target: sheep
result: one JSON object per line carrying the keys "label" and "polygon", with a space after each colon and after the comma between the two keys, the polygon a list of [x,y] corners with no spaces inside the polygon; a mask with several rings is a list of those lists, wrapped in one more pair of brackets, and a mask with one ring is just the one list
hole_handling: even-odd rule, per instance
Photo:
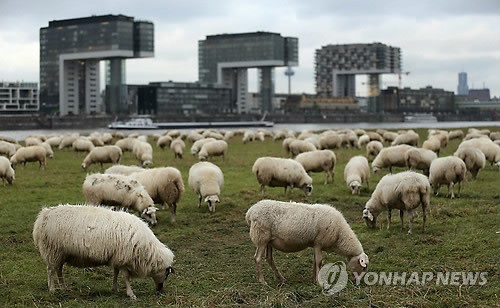
{"label": "sheep", "polygon": [[27,137],[24,142],[26,147],[27,146],[40,145],[43,141],[37,137]]}
{"label": "sheep", "polygon": [[77,133],[74,134],[66,135],[62,137],[62,139],[59,144],[58,149],[61,150],[68,147],[72,147],[73,142],[74,142],[79,138],[79,134]]}
{"label": "sheep", "polygon": [[85,137],[80,137],[73,142],[72,147],[73,150],[79,152],[88,152],[92,151],[95,147],[93,143],[88,139]]}
{"label": "sheep", "polygon": [[16,139],[11,137],[5,136],[0,135],[0,141],[3,141],[15,144],[17,143],[17,140]]}
{"label": "sheep", "polygon": [[406,166],[411,170],[417,169],[418,170],[422,170],[424,175],[429,176],[429,169],[431,164],[433,160],[437,159],[436,153],[430,150],[422,148],[412,148],[405,152],[404,157],[405,155]]}
{"label": "sheep", "polygon": [[234,131],[226,131],[224,134],[224,139],[226,142],[230,140],[230,139],[234,137],[235,133]]}
{"label": "sheep", "polygon": [[364,146],[370,142],[370,137],[366,134],[361,136],[358,139],[358,148],[360,148]]}
{"label": "sheep", "polygon": [[433,136],[431,136],[431,137],[423,142],[422,147],[423,149],[427,149],[432,151],[439,155],[441,147],[441,143],[439,139],[437,137]]}
{"label": "sheep", "polygon": [[169,136],[173,139],[174,139],[178,138],[181,134],[181,132],[179,130],[176,129],[168,131],[166,135]]}
{"label": "sheep", "polygon": [[325,183],[326,185],[330,179],[334,183],[334,171],[336,163],[336,156],[334,152],[330,150],[316,150],[314,151],[306,152],[299,154],[294,159],[299,162],[304,168],[306,172],[325,172]]}
{"label": "sheep", "polygon": [[250,130],[246,130],[244,133],[242,140],[243,144],[254,141],[256,137],[254,132]]}
{"label": "sheep", "polygon": [[342,139],[338,134],[333,132],[329,132],[329,133],[322,134],[320,137],[320,145],[321,149],[331,149],[340,148],[342,144]]}
{"label": "sheep", "polygon": [[12,143],[0,140],[0,154],[4,154],[10,157],[15,154],[16,150],[16,146]]}
{"label": "sheep", "polygon": [[282,142],[282,146],[285,151],[287,156],[289,156],[291,155],[290,148],[290,143],[295,140],[298,140],[294,137],[286,137]]}
{"label": "sheep", "polygon": [[376,132],[369,132],[365,133],[369,136],[370,141],[376,141],[383,142],[384,140],[382,136]]}
{"label": "sheep", "polygon": [[178,169],[171,167],[163,167],[157,168],[146,169],[142,171],[133,173],[128,176],[140,182],[145,188],[148,193],[155,203],[163,204],[162,205],[163,210],[167,205],[170,209],[172,214],[171,219],[172,224],[176,221],[176,212],[177,204],[180,200],[181,196],[185,189],[181,174],[181,173]]}
{"label": "sheep", "polygon": [[358,147],[358,138],[356,134],[351,130],[345,130],[344,132],[340,134],[340,136],[342,139],[342,144],[343,146],[348,148],[351,147]]}
{"label": "sheep", "polygon": [[170,147],[174,153],[174,157],[177,158],[182,159],[184,148],[185,148],[185,144],[183,140],[179,138],[178,138],[176,139],[175,139],[171,142]]}
{"label": "sheep", "polygon": [[45,142],[52,146],[53,147],[59,147],[60,143],[61,143],[62,137],[58,136],[51,136],[53,137],[49,137]]}
{"label": "sheep", "polygon": [[216,156],[222,156],[223,161],[227,151],[228,145],[226,141],[222,140],[216,140],[214,141],[208,142],[203,145],[198,154],[198,157],[200,161],[208,160],[209,157]]}
{"label": "sheep", "polygon": [[161,291],[164,283],[169,274],[174,272],[172,267],[174,260],[174,255],[170,249],[158,240],[145,223],[135,216],[121,211],[116,212],[103,207],[82,206],[66,204],[48,208],[44,208],[40,211],[34,224],[32,236],[36,247],[47,266],[48,288],[51,293],[55,293],[55,276],[57,275],[59,284],[64,288],[63,267],[65,263],[77,267],[83,267],[107,265],[113,268],[114,272],[113,281],[113,291],[117,293],[117,280],[120,270],[124,275],[127,295],[135,301],[136,297],[131,287],[130,277],[151,277],[155,284],[157,293]]}
{"label": "sheep", "polygon": [[165,136],[160,136],[158,140],[157,141],[157,146],[163,149],[166,147],[170,147],[170,146],[172,139],[173,138],[167,135],[163,135]]}
{"label": "sheep", "polygon": [[393,146],[398,145],[405,144],[413,146],[418,146],[419,140],[419,135],[412,130],[410,130],[406,132],[406,133],[398,135],[391,144]]}
{"label": "sheep", "polygon": [[1,178],[4,185],[5,187],[5,182],[6,180],[8,184],[12,185],[14,180],[15,180],[15,172],[11,165],[10,161],[6,157],[0,156],[0,178]]}
{"label": "sheep", "polygon": [[137,160],[141,163],[142,167],[146,167],[153,164],[153,151],[152,146],[147,142],[137,140],[134,144],[132,152],[135,156]]}
{"label": "sheep", "polygon": [[311,246],[314,250],[313,275],[315,281],[319,281],[319,277],[322,260],[322,251],[330,252],[334,251],[338,254],[347,258],[348,266],[353,272],[360,273],[367,270],[369,262],[368,256],[364,252],[362,245],[341,212],[327,204],[310,204],[269,200],[261,200],[250,207],[246,213],[245,219],[250,228],[249,234],[252,241],[256,247],[255,258],[258,279],[260,283],[266,284],[262,271],[262,258],[265,256],[277,279],[283,283],[285,279],[276,267],[273,260],[273,248],[285,252],[298,252]]}
{"label": "sheep", "polygon": [[459,139],[463,139],[464,137],[464,132],[461,130],[453,130],[449,132],[448,137],[449,140]]}
{"label": "sheep", "polygon": [[500,132],[496,131],[498,132],[491,132],[489,136],[492,141],[499,140],[500,140]]}
{"label": "sheep", "polygon": [[91,151],[87,155],[84,159],[80,167],[85,170],[91,165],[98,162],[103,170],[103,163],[110,163],[115,164],[119,163],[123,154],[121,148],[115,145],[108,145],[100,147],[96,147]]}
{"label": "sheep", "polygon": [[94,146],[102,146],[104,145],[104,141],[102,139],[100,134],[98,133],[92,133],[88,138],[89,142],[90,140]]}
{"label": "sheep", "polygon": [[385,148],[383,148],[375,158],[372,163],[372,169],[375,174],[381,169],[385,168],[389,168],[389,172],[392,173],[392,166],[401,167],[406,167],[406,162],[404,158],[404,154],[413,147],[405,144],[401,144],[403,145],[392,146]]}
{"label": "sheep", "polygon": [[465,178],[466,172],[467,170],[464,161],[457,157],[453,156],[448,156],[446,157],[438,158],[433,161],[430,166],[430,171],[429,180],[434,190],[435,195],[438,195],[440,186],[444,184],[448,186],[448,195],[451,199],[455,197],[453,190],[453,186],[458,183],[458,191],[457,196],[459,196],[461,187],[461,183]]}
{"label": "sheep", "polygon": [[376,226],[376,218],[384,209],[388,209],[388,222],[387,229],[389,229],[391,222],[391,215],[392,209],[400,209],[401,231],[404,227],[404,211],[407,211],[409,216],[409,229],[408,234],[412,234],[413,214],[413,210],[422,205],[423,221],[422,229],[425,233],[426,213],[426,209],[430,203],[430,184],[428,178],[424,175],[411,171],[407,171],[395,174],[388,174],[381,178],[370,198],[366,203],[363,212],[363,218],[368,227],[373,228]]}
{"label": "sheep", "polygon": [[31,146],[19,148],[16,152],[10,159],[12,167],[20,163],[21,163],[25,166],[27,162],[34,162],[39,161],[39,168],[45,167],[47,165],[46,150],[42,146],[36,145],[38,146]]}
{"label": "sheep", "polygon": [[448,132],[443,130],[429,130],[429,138],[432,137],[433,137],[437,138],[440,142],[440,147],[441,149],[446,147],[449,141]]}
{"label": "sheep", "polygon": [[199,154],[198,153],[203,145],[208,142],[217,140],[214,138],[204,138],[196,141],[192,144],[190,151],[193,156],[197,154]]}
{"label": "sheep", "polygon": [[370,170],[369,166],[368,161],[364,156],[359,155],[351,158],[345,167],[344,172],[344,179],[347,185],[351,190],[351,194],[360,194],[360,189],[363,183],[366,183],[369,190],[369,184],[368,180],[370,175]]}
{"label": "sheep", "polygon": [[474,148],[470,147],[463,147],[458,149],[453,155],[458,157],[463,160],[465,164],[468,171],[471,172],[473,179],[476,179],[478,173],[481,169],[485,167],[485,163],[486,159],[484,153],[479,149]]}
{"label": "sheep", "polygon": [[113,139],[113,137],[111,133],[102,133],[101,138],[105,145],[108,145],[112,143]]}
{"label": "sheep", "polygon": [[385,131],[387,132],[384,132],[382,136],[383,136],[384,141],[387,142],[391,143],[397,138],[399,134],[395,132]]}
{"label": "sheep", "polygon": [[187,140],[188,140],[194,143],[196,141],[204,138],[203,135],[200,134],[195,131],[191,131],[187,136]]}
{"label": "sheep", "polygon": [[292,159],[269,157],[260,157],[255,162],[252,168],[252,171],[256,177],[260,185],[262,194],[264,192],[265,186],[274,187],[284,187],[285,195],[289,186],[292,190],[295,187],[300,187],[307,196],[311,195],[313,187],[312,184],[312,179],[306,172],[303,166],[298,162]]}
{"label": "sheep", "polygon": [[377,141],[373,140],[375,141],[370,141],[366,146],[366,152],[367,158],[376,157],[384,147],[382,143],[382,142]]}
{"label": "sheep", "polygon": [[297,139],[301,140],[305,140],[305,139],[314,135],[314,133],[312,133],[312,132],[308,130],[305,130],[301,132],[297,137]]}
{"label": "sheep", "polygon": [[51,159],[54,158],[54,153],[52,149],[50,144],[46,142],[43,142],[38,145],[42,146],[46,151],[46,156]]}
{"label": "sheep", "polygon": [[136,142],[138,142],[138,140],[136,138],[128,137],[127,138],[121,139],[116,142],[115,145],[121,148],[122,152],[130,151],[131,152],[133,151],[133,147]]}
{"label": "sheep", "polygon": [[358,128],[359,129],[354,129],[354,131],[358,137],[359,137],[366,134],[366,131],[364,129],[360,129]]}
{"label": "sheep", "polygon": [[199,162],[191,166],[189,170],[188,183],[198,196],[198,209],[201,205],[202,199],[208,204],[208,208],[210,212],[215,212],[216,204],[220,202],[219,196],[224,183],[224,177],[220,168],[215,164],[208,162]]}
{"label": "sheep", "polygon": [[316,149],[320,149],[321,145],[320,143],[320,139],[319,135],[313,135],[303,140],[309,142],[314,145]]}
{"label": "sheep", "polygon": [[459,149],[465,147],[479,148],[484,154],[486,158],[486,160],[491,162],[491,165],[495,164],[498,165],[500,164],[500,147],[488,138],[481,138],[477,139],[473,139],[464,141],[459,145]]}
{"label": "sheep", "polygon": [[105,170],[104,173],[107,174],[114,174],[129,175],[135,172],[139,172],[145,170],[144,168],[136,166],[117,165],[113,165]]}
{"label": "sheep", "polygon": [[138,181],[123,175],[115,174],[96,174],[87,175],[82,186],[83,193],[87,202],[94,205],[99,205],[118,206],[125,209],[130,209],[138,212],[142,218],[153,226],[157,224],[156,214],[157,208],[154,207],[154,202],[145,189]]}
{"label": "sheep", "polygon": [[294,157],[299,154],[304,152],[313,151],[317,150],[315,146],[311,143],[307,141],[303,140],[292,140],[294,141],[290,142],[289,147],[290,154]]}

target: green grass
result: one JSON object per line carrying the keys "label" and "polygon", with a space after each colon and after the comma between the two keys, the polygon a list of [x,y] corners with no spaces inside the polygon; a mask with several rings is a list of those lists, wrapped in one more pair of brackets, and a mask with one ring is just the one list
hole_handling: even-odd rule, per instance
{"label": "green grass", "polygon": [[[297,189],[285,197],[282,188],[268,188],[264,196],[259,193],[259,186],[250,169],[256,158],[264,155],[284,156],[280,142],[267,141],[242,144],[240,136],[230,141],[229,153],[224,162],[220,159],[213,160],[224,172],[225,184],[215,213],[209,213],[207,206],[197,209],[197,197],[187,185],[188,168],[197,161],[189,153],[190,142],[183,160],[174,160],[172,151],[163,151],[154,146],[154,166],[175,166],[182,172],[186,188],[178,208],[177,223],[171,225],[169,211],[159,212],[159,224],[153,230],[157,237],[174,251],[176,274],[169,277],[162,295],[155,296],[151,279],[134,279],[133,286],[138,300],[133,302],[126,296],[122,276],[119,281],[119,293],[112,293],[112,270],[107,267],[88,269],[65,267],[67,290],[58,290],[52,295],[47,290],[46,268],[34,246],[31,235],[33,223],[40,208],[61,203],[80,203],[84,201],[81,188],[86,173],[79,168],[84,155],[67,151],[55,151],[55,158],[49,161],[46,170],[39,170],[37,165],[19,166],[16,171],[16,180],[13,186],[0,186],[0,307],[31,306],[39,307],[110,306],[146,307],[171,305],[184,307],[189,306],[311,306],[438,307],[487,307],[498,306],[500,302],[500,234],[500,211],[499,170],[489,165],[479,173],[478,180],[465,183],[461,197],[453,200],[444,198],[446,188],[442,188],[441,197],[432,197],[427,232],[421,233],[422,216],[418,210],[413,236],[400,231],[398,214],[394,213],[392,229],[386,230],[385,214],[381,214],[376,231],[368,229],[361,218],[362,210],[371,193],[365,188],[360,196],[351,195],[343,180],[343,169],[350,156],[364,154],[364,150],[350,149],[335,150],[338,160],[334,184],[323,185],[324,174],[313,174],[314,188],[313,195],[307,198]],[[428,271],[433,272],[456,271],[488,271],[487,284],[483,286],[443,286],[434,284],[401,286],[356,286],[351,282],[339,295],[324,296],[320,287],[312,282],[312,250],[308,249],[298,253],[275,253],[275,262],[287,279],[286,285],[279,286],[266,262],[263,267],[268,286],[261,286],[257,281],[253,256],[254,250],[244,218],[247,209],[262,198],[331,204],[342,212],[358,236],[370,260],[370,271]],[[324,262],[346,261],[340,255],[324,253]],[[450,155],[456,148],[459,141],[452,141],[441,155]],[[137,164],[131,153],[126,152],[122,164]],[[372,191],[382,175],[372,175],[369,185]],[[418,130],[423,141],[427,131]],[[99,172],[98,166],[92,166],[90,171]]]}

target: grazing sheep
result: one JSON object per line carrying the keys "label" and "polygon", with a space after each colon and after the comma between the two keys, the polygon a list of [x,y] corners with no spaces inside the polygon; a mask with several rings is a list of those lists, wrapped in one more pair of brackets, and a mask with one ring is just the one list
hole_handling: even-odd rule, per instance
{"label": "grazing sheep", "polygon": [[412,130],[410,130],[405,133],[398,135],[395,139],[391,144],[392,146],[405,144],[413,146],[418,146],[419,140],[419,135],[415,132]]}
{"label": "grazing sheep", "polygon": [[235,136],[235,132],[233,131],[226,131],[224,134],[224,140],[227,142],[228,141]]}
{"label": "grazing sheep", "polygon": [[10,161],[6,157],[0,156],[0,178],[1,178],[4,185],[5,187],[5,182],[6,180],[8,184],[12,185],[14,180],[15,180],[15,172],[11,165]]}
{"label": "grazing sheep", "polygon": [[383,142],[384,140],[382,136],[376,132],[369,132],[365,133],[369,136],[370,141],[376,141]]}
{"label": "grazing sheep", "polygon": [[129,175],[133,173],[138,172],[145,170],[144,168],[136,166],[116,165],[114,165],[106,169],[104,173],[107,174],[114,174]]}
{"label": "grazing sheep", "polygon": [[157,141],[157,146],[163,149],[166,147],[170,147],[171,141],[172,141],[172,137],[167,135],[163,135],[165,136],[160,136],[158,140]]}
{"label": "grazing sheep", "polygon": [[203,161],[208,160],[209,157],[216,156],[222,156],[223,161],[227,151],[228,145],[226,141],[222,140],[216,140],[214,141],[208,142],[203,145],[198,154],[199,161]]}
{"label": "grazing sheep", "polygon": [[321,146],[320,141],[320,136],[318,135],[313,135],[303,140],[309,142],[314,145],[316,149],[320,149]]}
{"label": "grazing sheep", "polygon": [[9,157],[10,157],[15,154],[16,150],[16,146],[12,143],[0,140],[0,154],[3,154],[8,156]]}
{"label": "grazing sheep", "polygon": [[45,142],[52,146],[53,147],[58,148],[62,140],[62,137],[58,136],[51,136],[53,137],[49,137]]}
{"label": "grazing sheep", "polygon": [[395,132],[385,131],[387,132],[384,132],[382,136],[383,136],[384,142],[388,142],[391,143],[397,138],[399,134]]}
{"label": "grazing sheep", "polygon": [[422,170],[424,175],[429,176],[429,169],[431,164],[437,157],[436,153],[430,150],[422,148],[413,148],[406,151],[405,156],[406,166],[411,170],[417,169],[418,170]]}
{"label": "grazing sheep", "polygon": [[16,152],[10,159],[12,167],[16,167],[14,166],[21,163],[25,166],[27,162],[34,162],[39,161],[39,167],[45,167],[47,164],[46,151],[43,146],[36,145],[38,146],[31,146],[19,148]]}
{"label": "grazing sheep", "polygon": [[116,142],[115,145],[121,148],[122,152],[130,151],[131,152],[133,151],[133,147],[136,142],[138,142],[138,140],[136,138],[128,137],[127,138],[121,139]]}
{"label": "grazing sheep", "polygon": [[382,142],[378,141],[370,141],[366,146],[366,150],[367,158],[376,157],[384,147]]}
{"label": "grazing sheep", "polygon": [[366,134],[366,131],[362,129],[357,128],[359,129],[354,129],[354,131],[358,137],[359,137]]}
{"label": "grazing sheep", "polygon": [[87,175],[82,186],[84,196],[87,202],[94,205],[101,205],[116,206],[137,211],[142,218],[152,225],[157,225],[156,213],[157,208],[154,207],[154,202],[142,185],[138,181],[123,175],[115,174],[97,174]]}
{"label": "grazing sheep", "polygon": [[96,147],[90,152],[87,155],[84,159],[81,166],[84,170],[94,163],[99,163],[103,170],[103,163],[110,163],[115,164],[119,163],[123,154],[121,148],[115,145],[107,145],[100,147]]}
{"label": "grazing sheep", "polygon": [[336,157],[334,152],[330,150],[316,150],[314,151],[306,152],[299,154],[294,159],[299,162],[304,168],[306,172],[325,172],[325,183],[326,185],[330,179],[334,183],[334,171],[336,163]]}
{"label": "grazing sheep", "polygon": [[366,134],[361,136],[358,139],[358,148],[360,148],[364,146],[370,142],[370,137]]}
{"label": "grazing sheep", "polygon": [[431,136],[431,137],[423,142],[422,147],[423,149],[427,149],[432,151],[439,155],[441,147],[441,143],[439,139],[435,136]]}
{"label": "grazing sheep", "polygon": [[223,140],[224,138],[225,137],[221,134],[214,131],[208,131],[201,134],[206,138],[213,138],[219,140]]}
{"label": "grazing sheep", "polygon": [[137,140],[134,144],[132,152],[135,156],[137,160],[141,163],[142,167],[146,167],[153,164],[153,151],[152,146],[147,142]]}
{"label": "grazing sheep", "polygon": [[312,179],[306,172],[302,165],[298,162],[292,159],[269,157],[260,157],[255,162],[252,168],[252,171],[256,177],[260,185],[262,194],[264,192],[265,186],[274,187],[284,187],[285,195],[289,186],[292,190],[295,187],[300,187],[308,197],[312,192],[313,187],[312,184]]}
{"label": "grazing sheep", "polygon": [[459,139],[463,139],[464,137],[464,132],[461,130],[453,130],[448,133],[448,139],[450,140]]}
{"label": "grazing sheep", "polygon": [[360,194],[360,189],[363,183],[366,183],[369,191],[369,184],[368,180],[370,175],[370,170],[368,160],[363,156],[359,155],[351,158],[345,167],[344,172],[344,179],[347,185],[351,190],[351,194]]}
{"label": "grazing sheep", "polygon": [[18,143],[17,140],[11,137],[5,136],[0,135],[0,141],[3,141],[8,142],[13,144],[17,144]]}
{"label": "grazing sheep", "polygon": [[189,170],[188,183],[198,196],[198,209],[201,205],[202,199],[208,204],[208,208],[210,212],[215,212],[216,204],[220,202],[219,196],[224,183],[224,177],[220,168],[214,164],[209,162],[198,162],[192,166]]}
{"label": "grazing sheep", "polygon": [[198,153],[203,145],[208,142],[217,140],[214,138],[204,138],[196,141],[192,144],[190,151],[193,156],[197,154],[199,154]]}
{"label": "grazing sheep", "polygon": [[430,170],[429,180],[434,190],[435,195],[437,196],[439,191],[440,186],[444,184],[448,186],[448,195],[451,199],[455,197],[453,190],[453,186],[458,183],[458,191],[457,196],[459,196],[461,187],[461,183],[465,178],[466,173],[467,169],[464,161],[457,157],[453,156],[446,156],[448,157],[437,158],[431,163]]}
{"label": "grazing sheep", "polygon": [[98,133],[92,133],[88,138],[89,142],[90,140],[94,146],[104,146],[104,141],[102,139],[101,135]]}
{"label": "grazing sheep", "polygon": [[162,167],[160,168],[156,168],[146,169],[142,171],[130,174],[130,177],[140,182],[145,188],[148,193],[155,203],[161,204],[163,209],[167,206],[170,208],[172,214],[171,218],[171,222],[176,222],[176,208],[181,196],[185,189],[181,174],[181,173],[178,169],[171,167]]}
{"label": "grazing sheep", "polygon": [[304,140],[314,135],[314,133],[312,133],[312,132],[308,130],[305,130],[301,132],[297,137],[297,139],[302,140]]}
{"label": "grazing sheep", "polygon": [[321,134],[320,139],[320,145],[321,149],[333,149],[340,148],[342,145],[342,138],[337,133],[333,132],[331,132],[327,133]]}
{"label": "grazing sheep", "polygon": [[260,283],[266,284],[262,271],[262,260],[264,256],[270,265],[276,277],[283,283],[285,279],[276,267],[273,260],[273,248],[285,252],[299,252],[311,246],[314,250],[313,275],[315,281],[318,281],[322,260],[322,251],[336,253],[347,258],[348,266],[353,272],[359,273],[366,271],[369,261],[368,257],[365,253],[361,244],[342,214],[335,208],[325,204],[310,204],[278,201],[272,200],[261,200],[249,208],[245,217],[247,223],[250,227],[250,238],[256,247],[255,258],[258,279]]}
{"label": "grazing sheep", "polygon": [[66,135],[62,137],[62,139],[59,144],[58,149],[61,150],[65,148],[72,147],[73,142],[74,142],[79,138],[79,134],[77,133],[74,134]]}
{"label": "grazing sheep", "polygon": [[404,154],[410,149],[414,147],[404,144],[400,145],[383,148],[375,158],[372,163],[372,169],[375,174],[381,169],[385,168],[389,168],[389,172],[392,173],[392,166],[401,167],[406,167],[406,163]]}
{"label": "grazing sheep", "polygon": [[187,140],[188,140],[194,143],[196,141],[204,138],[202,134],[195,132],[197,131],[191,131],[187,136]]}
{"label": "grazing sheep", "polygon": [[499,140],[500,140],[500,132],[496,131],[498,132],[491,132],[489,136],[492,141]]}
{"label": "grazing sheep", "polygon": [[254,141],[256,137],[254,132],[250,130],[245,130],[242,140],[243,144]]}
{"label": "grazing sheep", "polygon": [[33,237],[34,243],[47,266],[49,292],[55,292],[55,275],[58,279],[60,286],[65,287],[63,275],[63,267],[65,263],[77,267],[83,267],[107,265],[113,268],[114,272],[113,281],[113,291],[117,293],[117,278],[120,271],[124,274],[127,295],[132,299],[136,299],[131,286],[130,277],[151,277],[154,281],[157,293],[161,291],[164,283],[169,274],[173,272],[174,255],[170,249],[158,240],[146,224],[135,216],[121,211],[116,212],[106,208],[100,207],[70,205],[66,204],[48,208],[43,208],[39,213],[33,227]]}
{"label": "grazing sheep", "polygon": [[447,131],[439,130],[430,130],[429,133],[429,139],[432,137],[437,138],[440,142],[440,148],[442,149],[446,147],[448,143],[449,139],[448,135],[449,136]]}
{"label": "grazing sheep", "polygon": [[307,141],[303,140],[294,140],[292,141],[291,141],[288,147],[291,154],[294,157],[299,154],[304,152],[313,151],[317,150],[315,146],[311,143]]}
{"label": "grazing sheep", "polygon": [[465,164],[468,171],[471,172],[473,178],[476,179],[478,173],[481,169],[485,167],[486,158],[483,152],[479,149],[474,148],[470,147],[463,147],[459,149],[453,154],[463,160]]}
{"label": "grazing sheep", "polygon": [[404,225],[403,221],[404,211],[407,211],[409,216],[409,229],[408,234],[412,234],[413,212],[420,204],[422,206],[423,218],[423,231],[425,231],[426,215],[426,209],[429,205],[430,201],[430,192],[431,190],[429,181],[427,177],[418,173],[409,171],[393,174],[388,174],[381,178],[370,198],[367,202],[363,211],[363,217],[368,227],[373,228],[376,226],[376,218],[383,210],[388,209],[388,222],[387,229],[390,229],[391,219],[391,215],[392,209],[400,209],[401,229],[403,230]]}
{"label": "grazing sheep", "polygon": [[183,140],[179,138],[172,140],[170,147],[173,152],[174,152],[174,157],[177,158],[182,159],[184,148],[185,148],[185,144]]}
{"label": "grazing sheep", "polygon": [[38,145],[42,146],[46,151],[46,156],[51,159],[54,158],[54,153],[52,149],[50,144],[46,142],[43,142]]}
{"label": "grazing sheep", "polygon": [[95,147],[93,143],[88,139],[85,137],[80,137],[74,141],[72,145],[72,149],[77,152],[88,152],[92,151]]}
{"label": "grazing sheep", "polygon": [[289,147],[291,142],[295,140],[298,140],[294,137],[288,137],[283,140],[282,145],[283,149],[284,149],[287,156],[291,156],[290,147]]}
{"label": "grazing sheep", "polygon": [[465,147],[470,147],[479,149],[485,154],[486,160],[491,162],[491,165],[495,164],[499,165],[500,161],[500,147],[488,138],[480,138],[478,139],[473,139],[464,141],[459,145],[459,149]]}
{"label": "grazing sheep", "polygon": [[178,137],[182,134],[181,133],[179,130],[175,129],[173,130],[171,130],[167,132],[167,136],[169,136],[173,139],[179,138]]}
{"label": "grazing sheep", "polygon": [[342,146],[343,146],[347,148],[353,147],[352,148],[358,147],[358,138],[356,134],[351,130],[344,130],[340,135],[340,136],[342,139]]}
{"label": "grazing sheep", "polygon": [[24,142],[25,146],[28,146],[39,145],[43,142],[40,138],[36,137],[27,137]]}

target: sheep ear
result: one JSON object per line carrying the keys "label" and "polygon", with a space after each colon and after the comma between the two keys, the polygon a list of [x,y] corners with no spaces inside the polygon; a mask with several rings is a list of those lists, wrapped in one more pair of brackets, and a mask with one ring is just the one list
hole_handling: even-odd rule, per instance
{"label": "sheep ear", "polygon": [[366,268],[368,264],[369,260],[368,261],[368,256],[364,253],[360,255],[358,261],[360,265],[364,268]]}
{"label": "sheep ear", "polygon": [[373,215],[372,214],[368,209],[364,209],[363,212],[363,218],[367,219],[371,221],[375,220],[374,219]]}

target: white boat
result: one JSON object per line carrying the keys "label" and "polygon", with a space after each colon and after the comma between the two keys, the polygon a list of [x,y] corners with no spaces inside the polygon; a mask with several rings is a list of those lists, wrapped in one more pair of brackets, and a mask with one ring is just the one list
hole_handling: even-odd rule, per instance
{"label": "white boat", "polygon": [[152,118],[144,117],[139,117],[137,118],[133,118],[128,121],[116,121],[108,125],[108,129],[176,129],[199,128],[227,128],[250,127],[273,127],[275,122],[269,121],[238,121],[216,122],[171,122],[167,123],[163,122],[153,122]]}
{"label": "white boat", "polygon": [[438,121],[437,117],[433,116],[432,114],[422,113],[413,113],[415,114],[406,115],[404,118],[404,122],[415,123],[434,123],[438,122]]}
{"label": "white boat", "polygon": [[158,125],[154,124],[151,118],[133,118],[128,121],[116,121],[108,125],[108,128],[113,129],[159,129]]}

